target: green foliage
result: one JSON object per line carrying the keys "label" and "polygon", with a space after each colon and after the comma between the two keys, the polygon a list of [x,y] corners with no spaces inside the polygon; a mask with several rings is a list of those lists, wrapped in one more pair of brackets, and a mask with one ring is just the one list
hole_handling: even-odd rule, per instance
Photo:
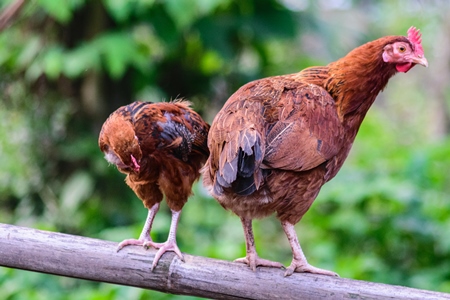
{"label": "green foliage", "polygon": [[52,17],[57,21],[63,23],[68,23],[72,19],[73,15],[73,11],[81,5],[85,0],[68,0],[60,2],[49,0],[38,0],[37,2],[40,8],[42,8],[48,15]]}
{"label": "green foliage", "polygon": [[[339,250],[331,260],[341,264],[338,269],[342,268],[341,275],[366,280],[385,282],[427,289],[448,291],[450,277],[449,262],[448,234],[441,231],[447,226],[450,207],[446,201],[448,192],[442,183],[450,180],[450,176],[443,172],[436,176],[436,166],[444,168],[450,167],[449,155],[442,155],[442,149],[449,149],[449,142],[440,142],[434,144],[411,147],[384,148],[386,151],[379,155],[369,151],[365,152],[361,151],[351,158],[336,179],[324,187],[315,206],[305,217],[304,221],[319,222],[327,228],[327,236],[313,235],[314,241],[307,244],[317,245],[321,243],[320,239],[332,240],[333,251],[337,246]],[[367,117],[360,133],[361,138],[357,143],[370,144],[373,135],[386,139],[384,145],[395,145],[397,137],[390,132],[388,127],[380,127],[381,116]],[[360,165],[360,161],[377,165],[379,169]],[[429,267],[439,260],[439,266]],[[356,263],[359,267],[347,267]]]}
{"label": "green foliage", "polygon": [[[412,24],[424,28],[424,48],[432,66],[428,44],[439,31],[444,17],[432,6],[425,8],[417,1],[378,1],[311,2],[302,8],[297,1],[253,0],[238,1],[224,0],[145,0],[63,1],[39,0],[30,2],[8,29],[0,33],[0,85],[2,92],[0,103],[0,221],[8,223],[117,241],[140,235],[146,212],[142,204],[123,181],[124,177],[104,160],[96,144],[100,126],[111,111],[138,98],[155,102],[180,96],[189,98],[206,119],[211,120],[228,96],[244,83],[257,78],[294,72],[308,66],[326,63],[341,56],[357,45],[381,35],[403,32]],[[433,70],[417,69],[395,78],[364,121],[350,156],[339,175],[324,187],[314,205],[297,226],[300,241],[310,262],[321,267],[332,269],[344,277],[450,292],[450,237],[448,233],[450,206],[447,200],[450,193],[450,142],[448,134],[435,138],[426,115],[436,113],[430,109],[432,83],[424,81]],[[181,251],[191,254],[230,260],[245,255],[245,245],[240,220],[211,199],[200,183],[193,188],[195,193],[183,210],[177,237]],[[3,299],[181,299],[188,298],[132,288],[0,268],[0,281]],[[277,220],[273,217],[253,222],[259,256],[289,264],[292,257],[289,246]],[[166,239],[170,223],[170,213],[164,203],[155,220],[152,235],[158,242]],[[420,19],[398,13],[406,5],[411,13],[420,10]],[[346,18],[351,18],[354,29],[347,25]],[[447,90],[441,93],[449,99]]]}

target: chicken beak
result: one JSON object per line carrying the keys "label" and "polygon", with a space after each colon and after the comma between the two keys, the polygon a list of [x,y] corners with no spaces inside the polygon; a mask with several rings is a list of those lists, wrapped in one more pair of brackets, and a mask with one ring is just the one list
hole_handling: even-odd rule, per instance
{"label": "chicken beak", "polygon": [[428,62],[426,58],[424,56],[421,55],[414,57],[412,60],[413,63],[423,65],[421,66],[428,67]]}
{"label": "chicken beak", "polygon": [[133,155],[131,155],[131,157],[133,165],[133,169],[135,172],[139,172],[140,170],[140,166],[137,162],[137,161]]}

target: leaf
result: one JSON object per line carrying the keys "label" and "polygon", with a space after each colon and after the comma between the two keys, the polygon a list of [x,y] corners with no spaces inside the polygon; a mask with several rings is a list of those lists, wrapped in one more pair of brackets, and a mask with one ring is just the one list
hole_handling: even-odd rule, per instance
{"label": "leaf", "polygon": [[206,74],[212,74],[219,71],[223,66],[224,65],[224,61],[222,59],[216,52],[212,51],[207,51],[202,58],[201,63],[201,68],[203,73]]}
{"label": "leaf", "polygon": [[166,0],[164,3],[168,13],[176,24],[179,30],[180,30],[192,24],[198,14],[197,4],[195,1],[187,0]]}
{"label": "leaf", "polygon": [[130,16],[133,10],[133,8],[136,4],[138,0],[105,0],[103,2],[105,6],[108,11],[116,21],[121,22],[123,22],[127,20]]}
{"label": "leaf", "polygon": [[167,11],[177,25],[179,30],[181,30],[189,26],[197,20],[201,16],[207,15],[212,13],[216,9],[220,6],[224,6],[230,3],[230,0],[165,0],[165,6]]}
{"label": "leaf", "polygon": [[83,171],[80,171],[73,174],[65,183],[62,189],[60,198],[61,204],[61,209],[69,214],[75,212],[84,200],[85,201],[92,193],[94,185],[92,178],[88,173]]}
{"label": "leaf", "polygon": [[71,20],[72,14],[70,2],[71,1],[64,0],[60,1],[48,0],[38,0],[38,2],[46,12],[57,20],[62,23],[66,23]]}
{"label": "leaf", "polygon": [[42,48],[42,44],[41,40],[38,36],[34,36],[34,37],[29,38],[22,47],[22,48],[17,58],[17,65],[22,68],[25,68],[29,66],[36,57],[41,50]]}
{"label": "leaf", "polygon": [[51,79],[55,79],[59,76],[62,71],[63,68],[64,56],[62,48],[58,47],[54,47],[49,49],[45,55],[43,63],[43,66],[45,74]]}
{"label": "leaf", "polygon": [[146,66],[146,62],[148,59],[145,51],[141,52],[137,43],[128,33],[118,32],[105,34],[97,40],[99,50],[101,54],[102,61],[105,63],[105,67],[111,77],[116,78],[116,79],[122,76],[128,67],[133,66],[137,68],[142,68]]}
{"label": "leaf", "polygon": [[94,42],[89,43],[83,45],[69,52],[64,55],[63,69],[63,73],[67,76],[73,78],[77,77],[84,73],[85,71],[93,69],[98,69],[100,64],[100,52],[97,46]]}

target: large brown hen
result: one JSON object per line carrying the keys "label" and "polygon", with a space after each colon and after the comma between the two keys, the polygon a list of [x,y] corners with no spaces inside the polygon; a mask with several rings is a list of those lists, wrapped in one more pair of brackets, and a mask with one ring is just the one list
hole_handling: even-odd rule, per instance
{"label": "large brown hen", "polygon": [[[99,146],[107,161],[116,165],[119,171],[127,175],[125,180],[128,185],[143,202],[148,211],[148,215],[143,230],[138,240],[130,239],[122,241],[119,245],[118,251],[128,245],[140,245],[159,249],[156,254],[151,269],[153,270],[163,253],[167,251],[174,251],[183,261],[183,257],[176,243],[176,231],[181,210],[191,194],[191,189],[194,182],[200,175],[199,171],[208,157],[207,138],[209,126],[197,113],[190,108],[189,101],[175,101],[168,103],[135,102],[129,105],[121,107],[111,114],[102,127],[99,138]],[[151,240],[150,232],[154,218],[159,208],[164,195],[172,214],[172,220],[167,241],[163,243],[156,243]]]}
{"label": "large brown hen", "polygon": [[241,218],[246,240],[246,257],[236,260],[249,265],[254,271],[257,266],[282,267],[280,263],[259,258],[256,252],[252,226],[252,219],[265,217],[275,212],[289,241],[294,259],[284,275],[289,276],[294,272],[306,272],[336,276],[336,273],[310,266],[300,246],[294,226],[308,210],[324,184],[335,176],[343,164],[350,150],[363,118],[378,94],[387,84],[389,79],[398,72],[407,72],[417,64],[428,66],[421,44],[421,33],[412,26],[408,31],[408,36],[387,36],[365,44],[353,50],[344,57],[325,66],[308,68],[298,73],[261,79],[245,84],[229,98],[212,123],[208,139],[210,155],[202,171],[205,185],[223,207],[232,211]]}

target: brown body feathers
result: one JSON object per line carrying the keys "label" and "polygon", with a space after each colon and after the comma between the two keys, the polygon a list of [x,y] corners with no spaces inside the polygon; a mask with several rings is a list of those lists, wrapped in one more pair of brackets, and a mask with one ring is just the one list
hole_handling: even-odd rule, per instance
{"label": "brown body feathers", "polygon": [[[121,243],[118,249],[131,244],[136,245],[151,246],[162,249],[161,255],[168,250],[179,252],[175,240],[175,234],[179,213],[191,194],[192,185],[200,176],[199,171],[210,154],[206,144],[209,125],[195,112],[189,107],[189,102],[183,101],[176,101],[168,103],[135,102],[129,105],[121,107],[111,114],[102,127],[99,138],[99,146],[108,161],[116,165],[119,171],[126,174],[126,182],[130,187],[143,202],[149,213],[144,229],[139,240],[127,240]],[[149,235],[153,219],[164,196],[173,214],[173,220],[168,242],[172,238],[171,245],[154,244]],[[155,257],[154,267],[157,261]]]}
{"label": "brown body feathers", "polygon": [[350,150],[362,120],[378,94],[386,85],[391,77],[399,71],[406,72],[416,64],[428,65],[419,48],[420,38],[412,38],[413,33],[416,37],[419,33],[414,29],[408,37],[392,36],[382,38],[356,48],[346,56],[326,66],[309,68],[295,74],[265,78],[251,82],[243,86],[230,97],[213,121],[209,135],[208,144],[211,154],[203,170],[205,184],[222,206],[234,212],[241,218],[247,242],[247,256],[239,261],[246,263],[254,270],[257,265],[277,267],[281,265],[261,259],[256,254],[250,220],[267,216],[275,212],[289,240],[293,253],[293,260],[285,275],[289,275],[295,271],[333,275],[335,273],[310,266],[303,255],[293,225],[298,222],[310,207],[324,184],[335,176],[343,164]]}

